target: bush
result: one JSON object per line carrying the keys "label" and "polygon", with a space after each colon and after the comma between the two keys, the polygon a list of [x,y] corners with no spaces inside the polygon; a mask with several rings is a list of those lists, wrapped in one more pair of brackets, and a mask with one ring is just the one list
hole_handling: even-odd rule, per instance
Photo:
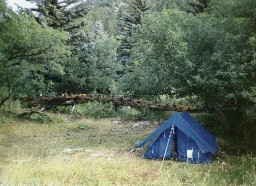
{"label": "bush", "polygon": [[148,109],[137,109],[129,107],[124,106],[122,107],[118,107],[116,111],[112,103],[103,103],[105,104],[95,101],[92,102],[89,102],[83,105],[79,105],[75,111],[83,116],[86,116],[98,119],[99,118],[108,118],[119,117],[125,120],[138,120],[136,119],[145,120],[163,120],[168,118],[171,114],[171,112],[161,111],[155,111]]}
{"label": "bush", "polygon": [[119,107],[116,114],[117,116],[125,120],[133,120],[137,119],[141,117],[141,111],[140,111],[137,109],[136,109],[129,107]]}
{"label": "bush", "polygon": [[64,121],[63,118],[58,115],[54,114],[49,114],[51,113],[45,114],[41,114],[33,113],[35,114],[28,115],[24,118],[34,122],[41,123],[60,123]]}
{"label": "bush", "polygon": [[94,118],[108,118],[115,117],[116,115],[114,108],[114,105],[111,103],[104,103],[104,104],[100,102],[94,101],[90,102],[89,102],[83,105],[78,106],[77,109],[78,113],[80,113],[82,115]]}

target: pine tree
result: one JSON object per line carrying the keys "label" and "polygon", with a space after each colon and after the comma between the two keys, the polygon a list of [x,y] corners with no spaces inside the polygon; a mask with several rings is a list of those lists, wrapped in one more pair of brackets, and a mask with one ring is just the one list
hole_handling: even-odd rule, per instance
{"label": "pine tree", "polygon": [[[96,22],[86,16],[92,4],[96,6],[97,1],[88,1],[77,4],[74,4],[82,1],[74,0],[49,0],[37,1],[38,8],[31,10],[39,12],[38,19],[37,19],[40,24],[45,27],[50,27],[59,30],[63,30],[69,33],[70,37],[68,44],[71,48],[73,54],[63,63],[64,69],[64,75],[60,76],[49,71],[46,75],[51,80],[57,80],[56,85],[57,92],[62,93],[70,93],[93,92],[96,88],[104,92],[108,91],[110,83],[108,82],[112,82],[111,62],[116,61],[115,56],[112,52],[116,49],[114,40],[106,34],[103,26],[100,22]],[[91,13],[90,16],[94,16]]]}
{"label": "pine tree", "polygon": [[79,0],[26,0],[36,4],[37,8],[30,9],[34,14],[36,19],[41,26],[45,28],[50,28],[67,32],[69,36],[69,39],[67,43],[71,51],[71,56],[62,59],[63,74],[57,74],[53,67],[49,66],[49,65],[39,72],[35,72],[42,75],[46,81],[53,81],[55,84],[55,88],[57,93],[63,93],[63,91],[68,91],[68,93],[81,91],[85,90],[80,86],[84,85],[76,80],[79,78],[83,78],[77,76],[78,69],[82,69],[83,55],[83,43],[87,40],[86,36],[84,32],[86,24],[86,16],[89,11],[87,4]]}
{"label": "pine tree", "polygon": [[192,8],[192,9],[191,11],[195,13],[200,13],[204,12],[207,7],[208,7],[210,2],[212,1],[210,0],[198,0],[196,1],[188,1],[188,6],[189,4]]}
{"label": "pine tree", "polygon": [[118,56],[118,60],[122,65],[127,66],[129,65],[129,61],[131,54],[131,50],[133,46],[136,43],[132,40],[132,36],[139,31],[142,23],[142,18],[143,16],[150,8],[146,0],[133,0],[131,4],[127,7],[119,10],[118,17],[119,18],[118,23],[119,32],[121,36],[120,41],[120,45],[117,50]]}
{"label": "pine tree", "polygon": [[38,20],[41,25],[45,25],[49,27],[51,27],[55,29],[59,29],[67,31],[69,31],[75,28],[75,25],[70,26],[66,26],[78,19],[79,18],[83,18],[88,12],[88,8],[85,3],[82,3],[81,0],[61,0],[63,1],[55,0],[26,0],[37,4],[37,8],[32,8],[31,11],[36,11],[38,14]]}
{"label": "pine tree", "polygon": [[73,53],[77,53],[80,46],[81,41],[84,41],[85,39],[81,30],[86,24],[85,16],[89,13],[89,9],[86,3],[85,3],[80,0],[26,0],[36,4],[37,8],[29,9],[33,12],[36,12],[36,20],[44,27],[49,27],[54,29],[68,32],[70,36],[69,44],[71,47]]}

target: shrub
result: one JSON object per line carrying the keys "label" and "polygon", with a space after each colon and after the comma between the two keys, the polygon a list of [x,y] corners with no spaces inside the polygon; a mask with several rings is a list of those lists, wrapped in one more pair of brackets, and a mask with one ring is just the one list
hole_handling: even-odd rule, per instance
{"label": "shrub", "polygon": [[114,105],[111,103],[104,103],[104,104],[100,102],[94,101],[90,102],[89,102],[83,105],[78,106],[77,109],[78,113],[80,113],[82,115],[94,118],[106,118],[115,117],[116,114],[114,109]]}

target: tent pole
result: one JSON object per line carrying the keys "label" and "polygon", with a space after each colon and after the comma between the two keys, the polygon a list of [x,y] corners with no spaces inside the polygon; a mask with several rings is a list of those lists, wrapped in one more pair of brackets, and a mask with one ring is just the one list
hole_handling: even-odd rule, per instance
{"label": "tent pole", "polygon": [[172,132],[174,134],[175,134],[174,131],[174,125],[172,125],[172,128],[171,128],[167,143],[165,150],[164,156],[159,170],[161,172],[163,165],[167,152],[168,147],[170,142]]}

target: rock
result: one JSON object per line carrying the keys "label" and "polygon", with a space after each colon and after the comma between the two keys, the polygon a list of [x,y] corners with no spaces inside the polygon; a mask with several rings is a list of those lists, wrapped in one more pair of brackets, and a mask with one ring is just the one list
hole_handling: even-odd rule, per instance
{"label": "rock", "polygon": [[121,122],[117,120],[116,120],[111,122],[114,124],[119,124]]}
{"label": "rock", "polygon": [[139,124],[135,124],[131,127],[134,128],[140,127],[139,126]]}

